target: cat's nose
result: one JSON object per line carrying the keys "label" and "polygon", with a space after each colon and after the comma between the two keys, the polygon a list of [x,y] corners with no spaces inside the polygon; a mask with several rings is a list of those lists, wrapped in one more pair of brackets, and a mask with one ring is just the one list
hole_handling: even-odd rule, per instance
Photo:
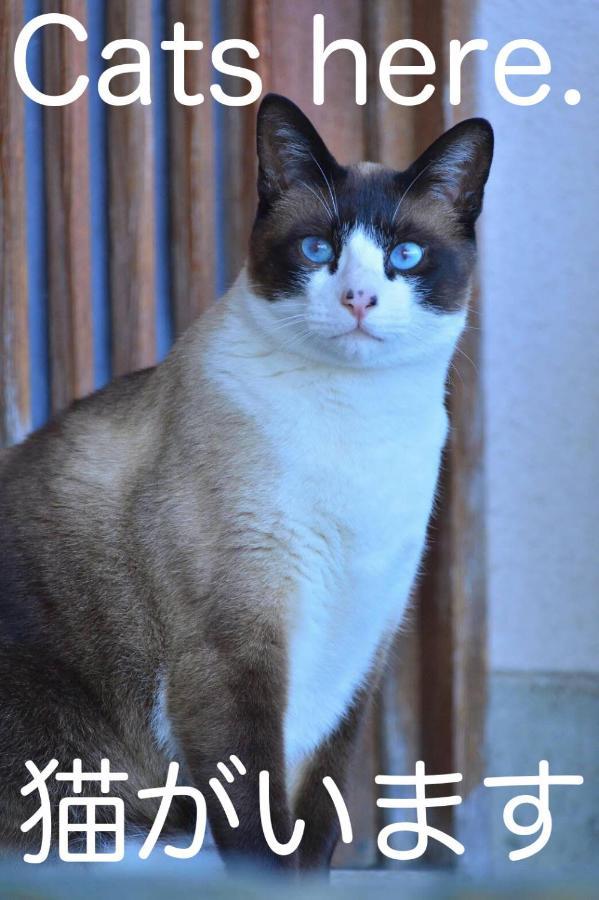
{"label": "cat's nose", "polygon": [[348,289],[342,294],[341,303],[359,322],[366,316],[368,310],[378,304],[377,296],[368,291]]}

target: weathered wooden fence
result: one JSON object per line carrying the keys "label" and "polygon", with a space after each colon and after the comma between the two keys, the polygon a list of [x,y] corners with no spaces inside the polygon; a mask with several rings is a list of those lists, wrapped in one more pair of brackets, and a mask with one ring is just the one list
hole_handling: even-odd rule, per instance
{"label": "weathered wooden fence", "polygon": [[[469,37],[469,0],[372,0],[106,0],[29,0],[0,3],[0,443],[13,443],[71,402],[116,376],[162,359],[175,336],[233,279],[244,255],[255,201],[254,107],[228,108],[210,103],[188,108],[173,101],[166,55],[159,48],[177,20],[186,23],[186,38],[204,41],[205,51],[187,55],[186,90],[207,94],[211,82],[210,47],[225,37],[249,38],[261,51],[255,64],[265,87],[291,96],[314,120],[340,161],[373,158],[401,168],[452,122],[443,100],[448,39]],[[479,780],[484,690],[484,596],[480,482],[481,431],[477,376],[478,332],[471,330],[464,346],[468,357],[453,384],[451,403],[454,427],[443,478],[442,509],[431,530],[431,547],[413,615],[395,649],[391,669],[366,731],[353,774],[350,801],[356,840],[337,854],[340,861],[359,866],[380,865],[375,836],[382,820],[373,776],[380,772],[410,773],[416,759],[424,759],[430,772],[464,772],[463,795]],[[424,105],[405,109],[388,102],[378,87],[378,62],[385,45],[406,35],[424,40],[438,59],[434,96]],[[135,37],[152,48],[152,104],[109,107],[101,102],[94,87],[103,64],[99,51],[108,40]],[[13,74],[12,58],[16,37],[25,20],[47,11],[68,13],[86,25],[88,44],[77,43],[64,28],[48,27],[31,42],[28,67],[35,83],[52,93],[66,90],[79,72],[88,72],[92,81],[85,96],[70,106],[49,109],[24,99]],[[316,108],[311,101],[312,16],[324,12],[327,42],[341,37],[358,39],[366,49],[369,63],[369,99],[365,107],[354,104],[354,57],[339,51],[326,64],[326,104]],[[435,823],[459,835],[468,829],[476,802],[472,797],[458,809],[438,811]],[[432,847],[427,862],[442,861],[444,856]]]}

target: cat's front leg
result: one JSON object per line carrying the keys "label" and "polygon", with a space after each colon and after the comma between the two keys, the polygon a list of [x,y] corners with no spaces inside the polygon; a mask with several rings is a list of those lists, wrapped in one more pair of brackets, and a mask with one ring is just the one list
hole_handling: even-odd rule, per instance
{"label": "cat's front leg", "polygon": [[305,871],[328,872],[333,854],[341,834],[340,822],[331,796],[323,784],[325,776],[331,777],[342,796],[346,787],[348,770],[372,692],[375,678],[359,690],[341,722],[335,730],[318,748],[305,766],[295,794],[294,815],[306,821],[305,831],[300,849],[299,868]]}
{"label": "cat's front leg", "polygon": [[[168,711],[174,735],[194,784],[206,797],[209,822],[217,845],[227,865],[251,862],[277,869],[297,869],[297,854],[279,855],[271,850],[264,836],[259,807],[259,774],[263,769],[269,772],[269,800],[272,829],[277,840],[284,843],[291,837],[292,826],[285,782],[283,743],[283,716],[286,688],[286,652],[282,636],[272,624],[260,626],[253,623],[239,631],[229,628],[203,639],[180,654],[170,668],[168,688]],[[232,827],[220,802],[208,782],[214,777],[219,778],[231,801],[239,822],[238,827]],[[225,763],[234,779],[229,784],[217,767],[218,762]],[[228,760],[233,753],[245,769],[243,774]]]}

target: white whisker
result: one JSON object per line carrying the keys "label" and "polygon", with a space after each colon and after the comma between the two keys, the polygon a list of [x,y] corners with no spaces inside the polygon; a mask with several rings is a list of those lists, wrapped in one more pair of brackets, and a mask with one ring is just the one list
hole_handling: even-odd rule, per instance
{"label": "white whisker", "polygon": [[326,212],[328,217],[333,221],[335,217],[334,214],[329,205],[326,203],[324,198],[321,193],[315,190],[308,184],[300,179],[299,183],[303,185],[306,188],[317,198],[324,208]]}
{"label": "white whisker", "polygon": [[310,153],[311,157],[321,173],[329,192],[333,206],[337,219],[339,219],[339,212],[336,197],[331,184],[320,164],[311,152]]}
{"label": "white whisker", "polygon": [[398,212],[402,203],[406,196],[414,185],[419,179],[427,170],[432,164],[431,160],[412,180],[406,189],[400,197],[394,212],[392,219],[392,223],[394,223]]}
{"label": "white whisker", "polygon": [[295,324],[299,321],[305,318],[303,314],[298,314],[292,316],[286,317],[276,322],[272,326],[273,330],[278,330],[285,327]]}
{"label": "white whisker", "polygon": [[468,354],[458,346],[456,346],[455,351],[465,358],[472,366],[475,372],[478,372],[478,369],[475,363],[468,355]]}

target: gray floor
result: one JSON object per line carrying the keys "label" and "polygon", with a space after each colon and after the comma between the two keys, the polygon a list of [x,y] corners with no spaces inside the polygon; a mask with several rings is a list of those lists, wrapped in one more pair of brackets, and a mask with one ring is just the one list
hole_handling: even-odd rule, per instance
{"label": "gray floor", "polygon": [[267,900],[284,897],[317,899],[328,897],[361,900],[384,898],[407,900],[411,898],[511,898],[537,898],[541,900],[589,900],[599,896],[598,881],[577,884],[507,879],[495,884],[472,879],[464,879],[451,874],[421,871],[338,871],[333,873],[330,885],[317,880],[310,880],[298,885],[248,874],[236,879],[224,877],[219,861],[208,853],[201,863],[164,860],[88,866],[76,864],[43,864],[39,866],[6,863],[0,864],[0,898],[8,900],[68,900],[79,898],[83,900],[176,900],[190,898],[221,900],[228,898],[245,898]]}

